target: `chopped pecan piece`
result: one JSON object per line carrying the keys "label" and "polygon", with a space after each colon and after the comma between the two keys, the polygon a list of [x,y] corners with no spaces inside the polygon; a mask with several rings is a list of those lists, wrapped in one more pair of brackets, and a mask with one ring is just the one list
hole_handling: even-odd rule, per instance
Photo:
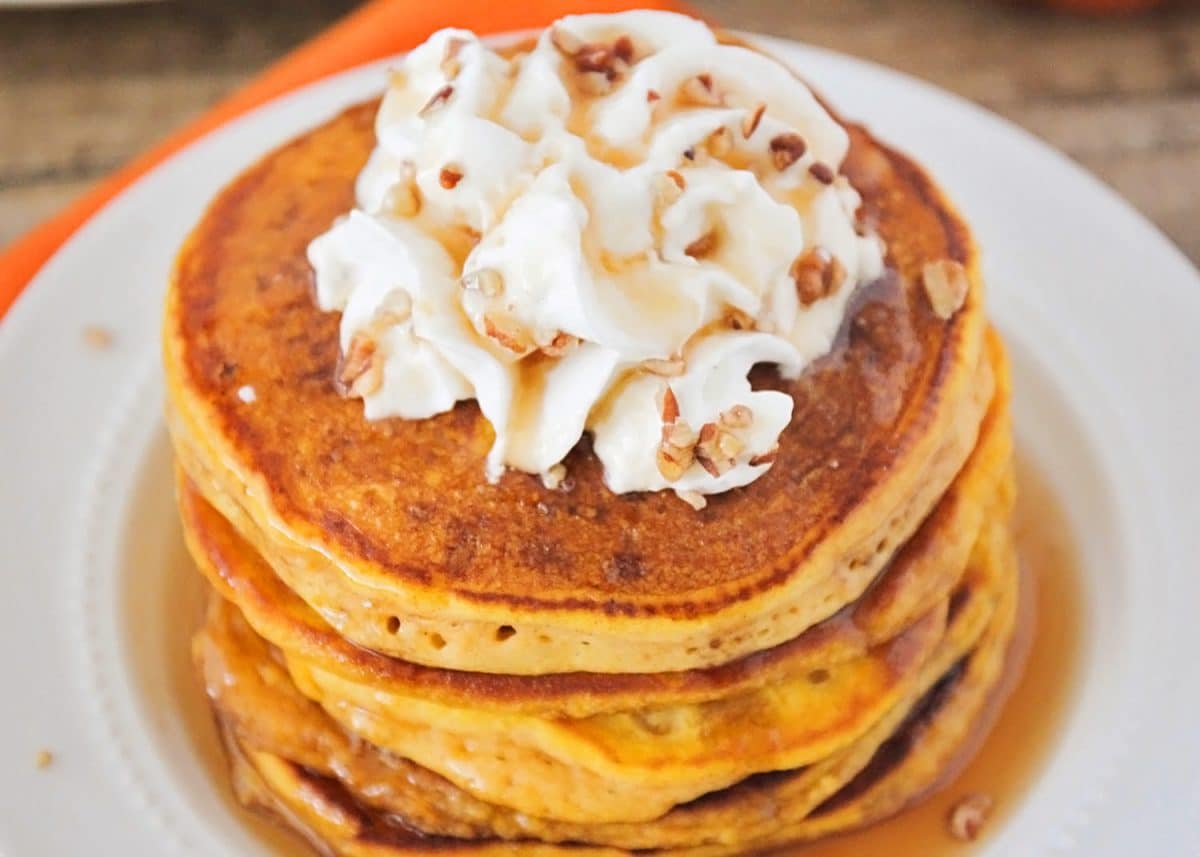
{"label": "chopped pecan piece", "polygon": [[656,454],[656,465],[661,475],[669,481],[674,482],[684,474],[694,461],[694,449],[697,439],[696,433],[683,421],[679,419],[678,404],[672,389],[668,386],[664,394],[661,437]]}
{"label": "chopped pecan piece", "polygon": [[448,102],[452,96],[455,88],[450,84],[446,84],[434,93],[418,113],[420,117],[424,118]]}
{"label": "chopped pecan piece", "polygon": [[521,355],[527,354],[533,347],[528,334],[513,321],[509,319],[489,314],[485,314],[483,318],[486,335],[511,352]]}
{"label": "chopped pecan piece", "polygon": [[624,63],[629,64],[633,62],[635,53],[635,48],[632,39],[627,35],[622,35],[615,40],[612,47],[613,54]]}
{"label": "chopped pecan piece", "polygon": [[661,435],[663,444],[679,448],[692,448],[696,443],[699,437],[686,422],[677,419],[675,422],[663,425]]}
{"label": "chopped pecan piece", "polygon": [[632,39],[626,35],[618,37],[610,44],[585,42],[560,27],[555,27],[551,32],[551,40],[557,49],[572,61],[579,76],[578,82],[581,90],[588,94],[599,95],[609,92],[616,81],[625,74],[633,60],[635,51]]}
{"label": "chopped pecan piece", "polygon": [[678,481],[692,464],[693,458],[693,452],[691,447],[673,447],[665,443],[659,445],[656,455],[656,466],[663,478],[670,482]]}
{"label": "chopped pecan piece", "polygon": [[562,486],[567,478],[567,471],[565,465],[560,462],[550,467],[542,476],[543,485],[548,489],[555,490]]}
{"label": "chopped pecan piece", "polygon": [[757,129],[766,110],[766,104],[760,101],[751,111],[744,116],[741,126],[741,130],[744,138],[747,139],[751,138]]}
{"label": "chopped pecan piece", "polygon": [[[695,448],[695,456],[698,463],[713,477],[721,476],[733,467],[736,454],[740,453],[742,446],[740,441],[732,435],[720,429],[716,423],[709,422],[703,425],[700,430],[698,441]],[[735,448],[736,452],[730,453]]]}
{"label": "chopped pecan piece", "polygon": [[720,431],[717,437],[717,449],[725,458],[731,461],[737,457],[745,448],[744,443],[735,435],[727,431]]}
{"label": "chopped pecan piece", "polygon": [[803,137],[795,133],[788,132],[776,136],[770,140],[768,146],[773,164],[777,170],[782,171],[787,169],[803,157],[807,150],[807,143]]}
{"label": "chopped pecan piece", "polygon": [[415,165],[411,162],[405,161],[402,166],[401,179],[386,192],[384,205],[393,213],[402,217],[412,217],[419,213],[422,202],[419,188],[416,181]]}
{"label": "chopped pecan piece", "polygon": [[720,106],[723,102],[723,98],[716,89],[711,75],[704,73],[685,80],[679,89],[680,101],[700,106]]}
{"label": "chopped pecan piece", "polygon": [[685,248],[685,254],[694,258],[703,258],[709,255],[715,250],[718,243],[718,236],[715,230],[709,230],[693,241]]}
{"label": "chopped pecan piece", "polygon": [[580,342],[579,338],[575,336],[559,330],[550,342],[542,345],[540,350],[546,355],[550,357],[559,358],[565,355],[569,350]]}
{"label": "chopped pecan piece", "polygon": [[577,69],[582,72],[601,72],[606,74],[615,70],[620,61],[614,50],[610,47],[598,44],[587,44],[574,54],[573,58]]}
{"label": "chopped pecan piece", "polygon": [[376,359],[377,345],[373,339],[362,334],[355,334],[343,358],[339,372],[338,379],[345,390],[351,396],[364,397],[376,391],[380,386],[382,379],[382,363]]}
{"label": "chopped pecan piece", "polygon": [[823,247],[812,247],[800,255],[793,263],[789,272],[795,284],[798,298],[802,305],[808,306],[819,300],[835,293],[845,280],[846,270],[840,261]]}
{"label": "chopped pecan piece", "polygon": [[832,167],[820,161],[814,161],[809,167],[809,172],[816,180],[825,185],[831,185],[836,178],[836,174]]}
{"label": "chopped pecan piece", "polygon": [[670,170],[665,173],[660,174],[655,177],[654,184],[655,201],[659,208],[664,208],[672,204],[681,196],[686,183],[682,175],[677,170]]}
{"label": "chopped pecan piece", "polygon": [[738,330],[752,330],[756,328],[756,322],[750,315],[743,311],[738,309],[732,309],[727,311],[726,320],[731,329]]}
{"label": "chopped pecan piece", "polygon": [[679,412],[678,403],[672,388],[668,385],[665,390],[661,415],[663,423],[670,424],[675,422],[679,416]]}
{"label": "chopped pecan piece", "polygon": [[963,265],[955,260],[944,259],[925,264],[922,273],[923,284],[933,310],[938,317],[947,321],[963,306],[968,292],[969,284],[967,273]]}

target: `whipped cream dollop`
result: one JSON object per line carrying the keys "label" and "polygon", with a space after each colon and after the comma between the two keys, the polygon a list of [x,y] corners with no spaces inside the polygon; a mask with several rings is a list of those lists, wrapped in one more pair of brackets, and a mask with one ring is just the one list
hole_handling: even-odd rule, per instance
{"label": "whipped cream dollop", "polygon": [[466,30],[439,31],[394,69],[376,121],[377,145],[356,182],[357,207],[308,247],[321,309],[342,311],[340,379],[346,394],[362,398],[367,418],[425,419],[473,398],[496,433],[487,464],[491,479],[510,467],[562,481],[562,461],[587,431],[613,492],[673,490],[697,507],[706,495],[748,484],[769,469],[794,403],[784,392],[753,389],[747,377],[754,364],[769,363],[790,378],[830,349],[854,289],[881,274],[883,246],[855,226],[860,197],[838,170],[848,150],[848,135],[798,79],[780,63],[747,48],[720,44],[707,25],[682,15],[643,11],[566,17],[544,32],[530,51],[502,57]]}

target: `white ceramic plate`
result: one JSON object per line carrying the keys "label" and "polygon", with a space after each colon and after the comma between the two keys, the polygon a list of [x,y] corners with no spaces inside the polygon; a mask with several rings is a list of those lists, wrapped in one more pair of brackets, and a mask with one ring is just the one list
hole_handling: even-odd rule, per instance
{"label": "white ceramic plate", "polygon": [[[172,255],[212,194],[260,154],[382,86],[381,64],[337,76],[273,103],[195,144],[126,191],[73,237],[45,267],[0,326],[0,544],[4,577],[0,611],[0,852],[9,857],[52,855],[256,855],[268,853],[257,834],[231,811],[188,661],[186,638],[196,622],[197,590],[175,525],[157,355],[160,306]],[[1018,439],[1065,501],[1085,572],[1085,653],[1070,719],[1044,772],[985,850],[987,855],[1179,855],[1195,853],[1200,816],[1200,667],[1200,567],[1200,279],[1190,264],[1137,213],[1073,164],[1016,128],[961,100],[888,70],[799,45],[760,39],[819,85],[847,115],[861,118],[931,168],[961,206],[985,249],[992,310],[1014,353]],[[112,349],[88,349],[79,334],[86,325],[103,325],[116,335]],[[41,747],[56,754],[48,770],[34,769]]]}

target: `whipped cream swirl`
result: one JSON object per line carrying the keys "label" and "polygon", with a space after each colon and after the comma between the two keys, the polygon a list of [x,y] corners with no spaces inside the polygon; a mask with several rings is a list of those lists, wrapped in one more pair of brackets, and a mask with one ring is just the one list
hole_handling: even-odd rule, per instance
{"label": "whipped cream swirl", "polygon": [[750,49],[721,44],[703,23],[668,12],[568,16],[543,33],[532,50],[505,58],[464,30],[439,31],[395,68],[376,120],[377,144],[356,184],[357,207],[309,245],[320,308],[341,311],[342,377],[347,394],[363,398],[367,418],[427,419],[473,397],[496,433],[487,466],[493,480],[508,466],[560,482],[566,455],[588,431],[613,492],[673,490],[698,507],[709,494],[748,484],[769,468],[794,403],[784,392],[752,389],[747,375],[754,364],[771,363],[790,378],[830,349],[853,289],[882,273],[882,244],[855,227],[860,196],[837,171],[848,150],[848,135],[797,78],[779,63]]}

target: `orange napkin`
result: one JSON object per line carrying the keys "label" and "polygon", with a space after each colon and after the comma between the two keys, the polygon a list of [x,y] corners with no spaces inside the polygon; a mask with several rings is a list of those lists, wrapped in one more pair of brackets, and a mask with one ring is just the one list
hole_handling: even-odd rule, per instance
{"label": "orange napkin", "polygon": [[682,10],[682,4],[671,0],[525,0],[510,3],[494,0],[453,0],[444,4],[425,0],[372,0],[334,26],[303,45],[226,100],[98,184],[56,216],[30,231],[0,255],[0,319],[48,258],[96,211],[126,186],[186,144],[235,117],[276,96],[330,74],[414,47],[436,30],[451,25],[486,33],[540,27],[565,14],[647,8]]}

